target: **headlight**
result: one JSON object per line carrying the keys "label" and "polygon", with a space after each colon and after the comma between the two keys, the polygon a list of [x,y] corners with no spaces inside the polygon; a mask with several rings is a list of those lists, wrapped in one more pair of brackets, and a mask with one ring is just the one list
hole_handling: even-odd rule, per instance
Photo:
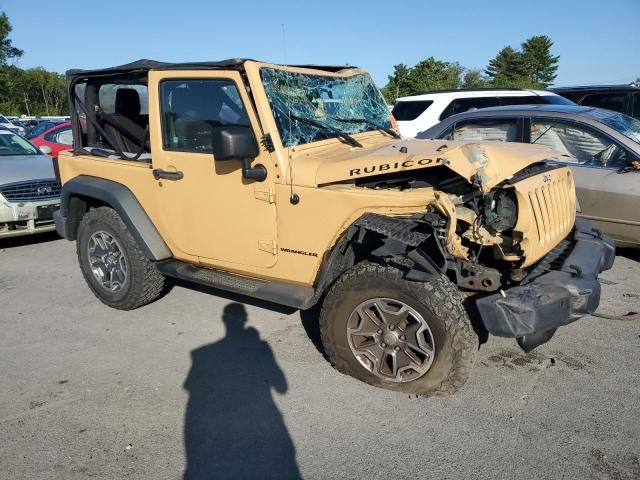
{"label": "headlight", "polygon": [[485,226],[494,232],[503,232],[514,228],[517,222],[517,203],[514,191],[510,189],[498,189],[492,191],[485,197],[483,209]]}

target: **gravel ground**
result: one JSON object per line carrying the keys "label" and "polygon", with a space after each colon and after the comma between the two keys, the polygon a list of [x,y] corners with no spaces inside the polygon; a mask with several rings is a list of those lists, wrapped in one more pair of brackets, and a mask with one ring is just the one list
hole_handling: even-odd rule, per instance
{"label": "gravel ground", "polygon": [[0,479],[179,479],[188,467],[190,478],[238,478],[375,479],[389,478],[490,479],[640,479],[640,316],[640,256],[629,251],[618,257],[614,269],[602,275],[606,282],[599,317],[588,317],[559,330],[550,342],[525,356],[510,339],[491,338],[483,345],[471,380],[459,394],[449,398],[414,397],[372,388],[334,371],[310,341],[297,312],[273,311],[258,303],[240,305],[241,299],[178,285],[160,301],[131,313],[105,308],[88,290],[79,272],[73,244],[52,236],[0,242]]}

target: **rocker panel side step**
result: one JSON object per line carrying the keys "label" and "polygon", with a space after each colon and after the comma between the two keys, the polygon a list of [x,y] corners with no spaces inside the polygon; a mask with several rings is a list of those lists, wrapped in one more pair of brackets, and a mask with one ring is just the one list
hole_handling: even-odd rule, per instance
{"label": "rocker panel side step", "polygon": [[176,260],[167,260],[154,263],[162,274],[168,276],[214,288],[268,301],[294,308],[305,309],[311,307],[315,301],[315,291],[314,287],[253,278],[201,267]]}

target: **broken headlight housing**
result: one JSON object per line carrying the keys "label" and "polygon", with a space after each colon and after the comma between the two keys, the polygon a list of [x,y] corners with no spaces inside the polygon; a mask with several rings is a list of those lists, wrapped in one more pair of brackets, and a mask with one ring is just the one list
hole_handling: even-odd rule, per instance
{"label": "broken headlight housing", "polygon": [[516,195],[512,189],[497,189],[490,192],[484,199],[483,210],[484,224],[492,233],[503,232],[514,228],[517,222],[518,214]]}

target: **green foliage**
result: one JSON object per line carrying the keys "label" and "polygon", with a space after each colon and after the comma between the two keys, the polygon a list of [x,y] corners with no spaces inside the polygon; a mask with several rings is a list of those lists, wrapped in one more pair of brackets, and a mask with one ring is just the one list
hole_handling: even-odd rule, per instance
{"label": "green foliage", "polygon": [[2,13],[0,17],[0,112],[5,115],[59,115],[68,113],[68,106],[66,100],[66,86],[64,76],[54,72],[50,72],[41,67],[24,70],[8,63],[9,59],[18,58],[24,53],[13,45],[8,37],[12,29],[6,14]]}
{"label": "green foliage", "polygon": [[420,62],[414,66],[410,73],[410,77],[413,90],[418,92],[432,90],[451,89],[458,88],[464,68],[457,63],[453,63],[436,60],[433,56]]}
{"label": "green foliage", "polygon": [[410,77],[411,69],[404,64],[399,64],[394,66],[394,70],[393,75],[389,75],[387,84],[381,91],[387,102],[392,103],[399,97],[411,94],[412,90]]}
{"label": "green foliage", "polygon": [[23,51],[13,46],[11,41],[8,37],[12,30],[9,20],[5,12],[0,13],[0,66],[6,65],[8,61],[13,58],[18,58],[23,55]]}
{"label": "green foliage", "polygon": [[521,56],[525,73],[530,76],[533,81],[543,87],[546,87],[552,84],[557,75],[559,56],[553,56],[550,51],[553,43],[549,37],[544,35],[531,37],[521,44]]}
{"label": "green foliage", "polygon": [[489,63],[485,70],[485,74],[493,81],[497,78],[500,78],[502,82],[507,81],[526,76],[526,73],[521,53],[515,50],[512,47],[508,46],[500,50],[496,56]]}
{"label": "green foliage", "polygon": [[410,67],[404,64],[395,65],[393,74],[388,76],[388,84],[381,90],[389,104],[395,102],[396,98],[434,90],[451,89],[472,89],[492,87],[499,88],[527,88],[531,89],[544,88],[552,84],[557,75],[559,56],[550,55],[553,43],[549,37],[541,35],[531,37],[521,44],[521,51],[508,46],[500,50],[484,69],[466,69],[458,63],[443,61],[430,57]]}
{"label": "green foliage", "polygon": [[490,78],[492,87],[544,88],[552,84],[557,75],[559,56],[551,55],[552,40],[547,36],[541,35],[531,37],[521,44],[521,51],[516,50],[509,46],[503,48],[489,63],[485,70],[486,75]]}
{"label": "green foliage", "polygon": [[412,67],[408,67],[404,64],[395,65],[393,75],[388,76],[388,84],[381,90],[387,102],[394,103],[396,98],[430,90],[451,89],[459,88],[462,82],[462,78],[465,70],[458,62],[448,62],[437,60],[432,56],[422,61]]}
{"label": "green foliage", "polygon": [[491,86],[490,80],[484,76],[482,70],[478,69],[470,69],[465,71],[462,82],[459,88],[468,89],[486,88]]}

